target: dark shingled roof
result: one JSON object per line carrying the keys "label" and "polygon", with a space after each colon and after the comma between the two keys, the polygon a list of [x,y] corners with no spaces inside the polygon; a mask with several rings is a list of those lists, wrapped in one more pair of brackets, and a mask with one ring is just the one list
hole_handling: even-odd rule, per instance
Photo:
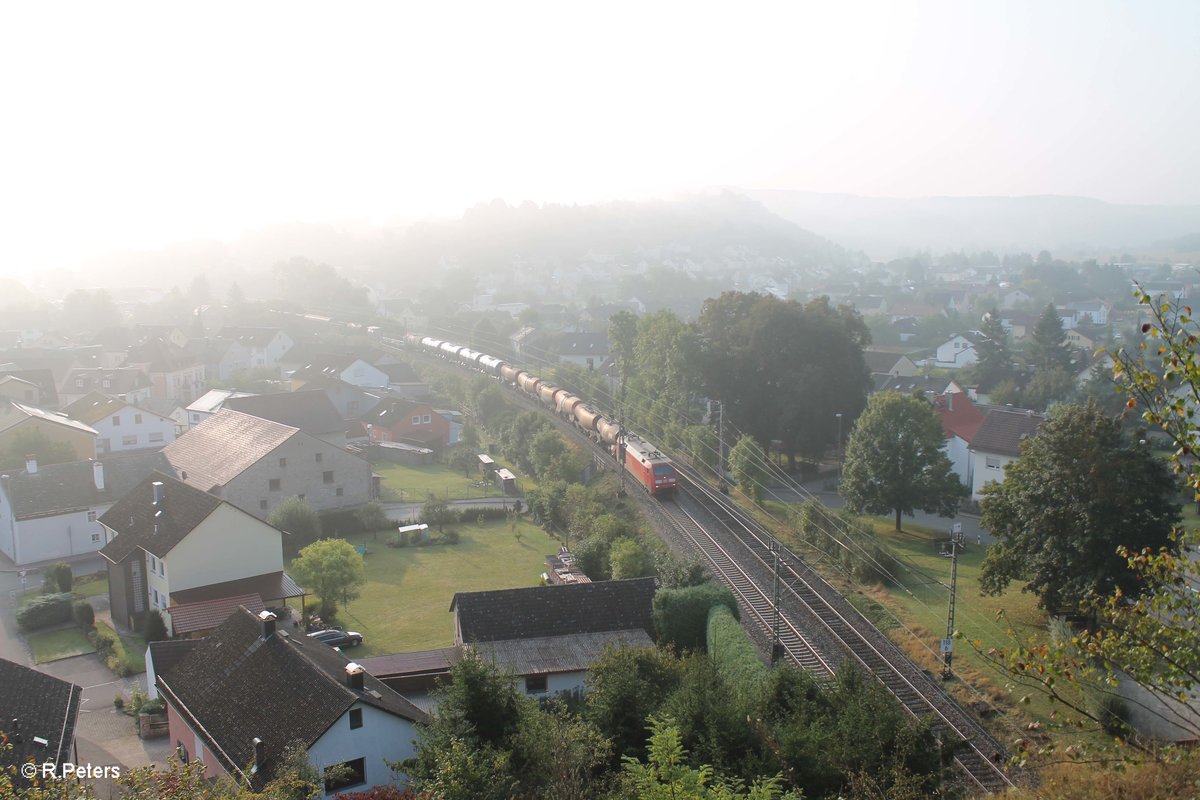
{"label": "dark shingled roof", "polygon": [[[120,394],[151,386],[149,378],[141,369],[131,367],[109,368],[80,368],[71,370],[61,384],[64,393],[73,395],[89,391],[100,391],[112,394]],[[108,386],[104,385],[107,380]]]}
{"label": "dark shingled roof", "polygon": [[389,364],[380,364],[375,366],[386,374],[390,383],[417,383],[421,381],[419,376],[410,364],[404,363],[393,363]]}
{"label": "dark shingled roof", "polygon": [[297,428],[235,411],[223,409],[196,426],[167,446],[164,451],[174,470],[180,474],[187,473],[187,482],[206,491],[225,485],[299,432]]}
{"label": "dark shingled roof", "polygon": [[384,400],[368,413],[363,414],[360,418],[364,424],[379,425],[388,427],[398,422],[404,421],[405,417],[412,414],[413,409],[422,408],[431,408],[426,404],[422,404],[399,398],[390,398]]}
{"label": "dark shingled roof", "polygon": [[152,338],[140,344],[130,348],[128,352],[127,362],[131,364],[146,364],[150,372],[171,372],[201,364],[198,357],[184,349],[178,347],[161,338]]}
{"label": "dark shingled roof", "polygon": [[991,409],[971,440],[970,447],[974,451],[1014,456],[1020,456],[1020,443],[1035,434],[1045,419],[1042,415],[1026,410],[1015,411]]}
{"label": "dark shingled roof", "polygon": [[324,391],[316,390],[228,398],[221,407],[293,427],[315,436],[344,432],[344,421]]}
{"label": "dark shingled roof", "polygon": [[[82,689],[76,685],[4,659],[0,659],[0,729],[8,734],[12,750],[0,750],[0,771],[32,760],[37,763],[74,761],[72,745]],[[26,788],[30,785],[18,772],[14,777],[15,787]],[[46,741],[45,746],[35,741],[35,737]],[[18,721],[17,730],[13,729],[12,719]]]}
{"label": "dark shingled roof", "polygon": [[3,371],[4,375],[11,376],[28,382],[37,386],[41,392],[41,406],[52,408],[59,406],[58,394],[53,371],[49,369],[12,369]]}
{"label": "dark shingled roof", "polygon": [[384,678],[427,673],[447,672],[462,659],[462,650],[458,647],[390,654],[364,658],[358,661],[371,675]]}
{"label": "dark shingled roof", "polygon": [[492,591],[455,593],[450,611],[456,611],[462,642],[467,643],[640,629],[653,636],[652,605],[656,584],[652,577],[581,584],[523,588]]}
{"label": "dark shingled roof", "polygon": [[[155,473],[145,479],[100,517],[100,522],[119,533],[98,552],[112,563],[119,563],[140,547],[159,557],[164,556],[221,505],[223,501],[212,495],[194,488],[161,473]],[[164,501],[158,506],[153,504],[154,481],[163,482]]]}
{"label": "dark shingled roof", "polygon": [[40,465],[36,474],[31,475],[24,471],[9,476],[7,491],[17,519],[26,519],[92,508],[113,503],[155,472],[169,471],[169,464],[161,452],[124,455],[112,455],[99,460],[102,465],[105,490],[99,492],[95,486],[94,462],[89,460],[48,465]]}
{"label": "dark shingled roof", "polygon": [[298,740],[308,747],[356,703],[363,703],[413,722],[428,723],[427,714],[369,674],[364,674],[364,690],[353,690],[347,684],[344,671],[349,660],[337,650],[303,636],[291,636],[280,630],[264,640],[261,622],[247,610],[240,608],[166,675],[158,678],[160,692],[196,730],[228,771],[239,771],[254,760],[253,738],[258,737],[264,742],[264,765],[252,778],[258,787],[270,780],[287,743]]}
{"label": "dark shingled roof", "polygon": [[165,675],[200,643],[203,639],[176,639],[151,642],[149,648],[156,676]]}
{"label": "dark shingled roof", "polygon": [[281,331],[279,328],[238,326],[225,326],[217,330],[216,338],[236,340],[249,347],[267,347]]}

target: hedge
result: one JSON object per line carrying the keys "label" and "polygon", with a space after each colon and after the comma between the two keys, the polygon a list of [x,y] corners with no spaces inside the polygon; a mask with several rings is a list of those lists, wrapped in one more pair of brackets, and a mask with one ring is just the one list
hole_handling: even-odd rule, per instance
{"label": "hedge", "polygon": [[133,673],[124,644],[114,629],[102,621],[95,625],[95,631],[91,636],[99,654],[103,657],[108,668],[119,677],[127,677]]}
{"label": "hedge", "polygon": [[707,643],[708,653],[718,671],[729,685],[753,697],[766,679],[768,674],[752,641],[726,606],[718,604],[709,611],[707,629]]}
{"label": "hedge", "polygon": [[671,644],[679,650],[699,650],[706,646],[709,611],[715,606],[724,604],[736,618],[739,613],[735,598],[728,588],[713,582],[703,584],[677,589],[660,589],[656,594],[653,602],[655,626],[660,644]]}
{"label": "hedge", "polygon": [[18,611],[16,618],[18,623],[23,630],[34,630],[72,621],[72,604],[75,598],[73,594],[68,592],[42,595],[31,601]]}

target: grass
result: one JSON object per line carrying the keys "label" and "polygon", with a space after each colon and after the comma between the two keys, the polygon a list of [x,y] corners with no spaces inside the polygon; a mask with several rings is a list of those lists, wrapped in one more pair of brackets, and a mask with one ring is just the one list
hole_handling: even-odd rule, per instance
{"label": "grass", "polygon": [[81,630],[75,627],[52,631],[37,632],[28,635],[27,640],[32,650],[35,664],[41,664],[83,654],[93,653],[96,649]]}
{"label": "grass", "polygon": [[453,615],[448,611],[455,592],[538,586],[546,555],[557,551],[559,543],[535,525],[517,520],[515,532],[505,520],[452,526],[461,536],[459,544],[420,547],[390,548],[385,545],[387,532],[348,537],[352,544],[367,544],[366,582],[358,599],[351,601],[346,609],[339,608],[338,621],[343,627],[364,633],[364,643],[351,652],[366,656],[450,646],[453,642]]}
{"label": "grass", "polygon": [[[82,576],[73,583],[72,591],[80,598],[85,598],[98,595],[107,597],[108,591],[108,579],[106,573],[96,573],[91,575]],[[18,594],[18,608],[23,607],[31,601],[44,593],[40,584],[38,586],[24,590]]]}
{"label": "grass", "polygon": [[442,500],[450,500],[504,496],[503,491],[492,482],[484,482],[476,470],[469,479],[462,472],[441,464],[417,467],[391,463],[379,463],[374,465],[374,471],[380,475],[386,493],[397,502],[424,502],[429,499],[431,494]]}

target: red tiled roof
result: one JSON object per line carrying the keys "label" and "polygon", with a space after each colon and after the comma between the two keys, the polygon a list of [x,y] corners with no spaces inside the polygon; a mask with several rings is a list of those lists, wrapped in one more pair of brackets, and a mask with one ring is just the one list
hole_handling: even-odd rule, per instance
{"label": "red tiled roof", "polygon": [[984,421],[984,414],[974,405],[966,394],[961,393],[947,393],[935,396],[933,403],[935,411],[941,419],[944,431],[947,437],[957,436],[970,444],[972,440]]}
{"label": "red tiled roof", "polygon": [[261,598],[257,593],[252,593],[170,606],[168,610],[170,615],[174,634],[178,636],[216,628],[237,610],[239,606],[245,606],[251,613],[258,614],[266,609]]}

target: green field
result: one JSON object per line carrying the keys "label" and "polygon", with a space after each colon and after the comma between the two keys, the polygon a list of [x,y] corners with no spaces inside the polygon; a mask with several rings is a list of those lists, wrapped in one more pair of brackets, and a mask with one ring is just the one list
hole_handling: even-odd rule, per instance
{"label": "green field", "polygon": [[93,653],[96,649],[88,640],[85,635],[77,626],[60,630],[39,632],[28,635],[27,639],[33,654],[35,664],[41,664],[82,654]]}
{"label": "green field", "polygon": [[373,465],[374,471],[382,477],[385,500],[396,502],[425,502],[432,495],[441,500],[449,500],[503,496],[503,491],[492,482],[485,482],[478,471],[473,471],[471,478],[465,477],[462,471],[440,464],[418,467],[389,463],[378,463]]}
{"label": "green field", "polygon": [[448,610],[455,592],[538,586],[546,555],[557,552],[559,543],[537,527],[525,521],[510,522],[497,521],[452,526],[461,536],[459,544],[396,548],[386,547],[387,532],[347,537],[353,544],[367,544],[366,581],[359,598],[350,602],[348,609],[339,609],[338,624],[364,634],[364,643],[350,653],[365,656],[443,647],[453,645],[453,616]]}

